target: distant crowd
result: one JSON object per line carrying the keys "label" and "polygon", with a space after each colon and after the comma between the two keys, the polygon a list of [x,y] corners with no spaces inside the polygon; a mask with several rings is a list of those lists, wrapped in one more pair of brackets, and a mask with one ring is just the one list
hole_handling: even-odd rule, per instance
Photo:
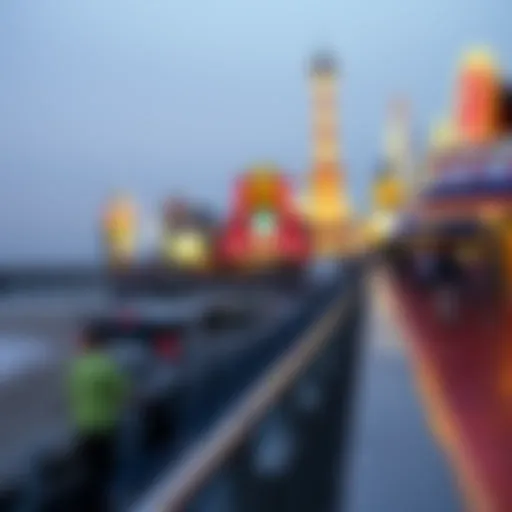
{"label": "distant crowd", "polygon": [[405,245],[388,249],[384,257],[385,262],[396,275],[408,281],[433,296],[435,306],[438,313],[444,320],[452,320],[457,318],[462,302],[469,304],[483,301],[487,304],[497,306],[501,303],[504,290],[500,276],[500,266],[495,254],[490,251],[480,250],[468,251],[453,241],[439,241],[427,247],[418,248],[411,245]]}

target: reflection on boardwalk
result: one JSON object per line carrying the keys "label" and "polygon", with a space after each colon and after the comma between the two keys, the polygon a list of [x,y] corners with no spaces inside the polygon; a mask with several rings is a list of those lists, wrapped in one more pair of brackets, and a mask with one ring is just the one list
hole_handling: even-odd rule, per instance
{"label": "reflection on boardwalk", "polygon": [[397,332],[387,314],[384,297],[379,292],[379,286],[374,282],[372,286],[373,305],[366,338],[369,342],[366,349],[362,379],[359,395],[353,453],[353,469],[348,486],[348,512],[411,512],[455,512],[461,509],[455,485],[443,455],[428,429],[420,401],[416,394],[415,385]]}
{"label": "reflection on boardwalk", "polygon": [[434,427],[443,443],[463,486],[465,495],[476,509],[508,512],[512,506],[511,467],[512,433],[509,408],[510,398],[503,388],[504,380],[509,377],[509,356],[510,310],[490,295],[477,297],[466,294],[461,296],[457,314],[448,322],[441,322],[433,306],[432,297],[416,287],[409,280],[395,281],[390,288],[401,311],[401,326],[407,334],[424,385],[429,391]]}

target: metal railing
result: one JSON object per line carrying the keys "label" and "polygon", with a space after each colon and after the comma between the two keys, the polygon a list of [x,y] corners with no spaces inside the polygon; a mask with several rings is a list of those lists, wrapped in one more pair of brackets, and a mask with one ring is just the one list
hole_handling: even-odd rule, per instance
{"label": "metal railing", "polygon": [[[133,508],[133,512],[214,511],[322,511],[330,510],[341,497],[342,487],[343,456],[351,414],[352,392],[357,368],[359,331],[363,300],[360,276],[357,270],[348,281],[334,284],[330,293],[303,317],[302,325],[295,325],[296,332],[280,333],[267,348],[268,365],[263,364],[265,348],[260,347],[258,354],[248,354],[243,361],[227,363],[231,372],[223,375],[210,375],[196,391],[199,396],[189,402],[195,412],[201,411],[202,419],[191,416],[194,425],[214,425],[202,433],[188,429],[197,440],[178,463],[171,464],[159,481]],[[222,408],[222,416],[214,400],[222,396],[225,404],[226,393],[237,381],[239,393],[228,409]],[[246,383],[241,378],[242,372],[247,375]]]}
{"label": "metal railing", "polygon": [[[129,430],[122,456],[122,470],[117,481],[116,501],[123,511],[136,499],[143,497],[133,510],[197,510],[218,511],[295,510],[327,510],[319,504],[332,498],[335,485],[333,478],[341,452],[338,448],[347,422],[357,347],[358,319],[362,309],[359,269],[335,279],[327,287],[311,290],[299,309],[273,332],[262,335],[261,339],[220,359],[220,364],[202,366],[189,361],[189,380],[181,387],[160,396],[157,409],[165,415],[163,438],[147,446],[144,441],[149,423],[140,417]],[[12,510],[43,510],[41,502],[48,502],[48,510],[56,510],[55,503],[61,503],[61,510],[68,510],[80,492],[80,482],[61,482],[47,476],[56,472],[44,469],[45,477],[38,471],[21,508],[15,506]],[[68,475],[76,465],[65,454],[54,461]],[[300,508],[307,503],[319,505],[312,508]],[[163,475],[158,483],[154,483],[155,475]]]}

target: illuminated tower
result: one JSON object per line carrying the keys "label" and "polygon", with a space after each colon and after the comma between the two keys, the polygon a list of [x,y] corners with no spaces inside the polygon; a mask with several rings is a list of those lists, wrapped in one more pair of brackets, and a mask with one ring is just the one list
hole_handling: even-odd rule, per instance
{"label": "illuminated tower", "polygon": [[442,117],[431,126],[429,135],[428,148],[422,174],[419,178],[419,182],[420,187],[436,179],[439,169],[443,167],[443,161],[450,160],[452,154],[457,152],[460,145],[459,135],[456,124],[451,117]]}
{"label": "illuminated tower", "polygon": [[391,104],[384,133],[384,162],[378,169],[373,182],[373,212],[370,222],[371,237],[373,242],[380,242],[387,239],[391,234],[399,214],[406,201],[407,195],[411,190],[413,185],[412,167],[409,153],[408,106],[404,99],[398,97]]}
{"label": "illuminated tower", "polygon": [[398,97],[391,103],[388,121],[386,128],[384,144],[384,151],[386,162],[386,167],[393,173],[396,180],[400,181],[402,186],[409,191],[413,190],[415,183],[415,179],[410,144],[410,128],[409,105],[405,98]]}
{"label": "illuminated tower", "polygon": [[465,55],[460,67],[457,85],[455,103],[455,117],[458,134],[461,142],[465,144],[476,144],[488,142],[496,135],[498,118],[498,105],[500,93],[500,76],[498,68],[491,53],[484,49],[477,49]]}
{"label": "illuminated tower", "polygon": [[458,143],[456,126],[450,118],[441,118],[431,129],[429,143],[431,153],[440,153],[451,150],[457,147],[457,143]]}
{"label": "illuminated tower", "polygon": [[342,170],[341,151],[338,139],[336,89],[338,85],[336,64],[331,56],[321,55],[313,59],[310,72],[312,99],[312,124],[313,156],[312,169],[309,182],[309,215],[317,240],[316,244],[319,252],[324,253],[337,252],[336,246],[342,236],[342,230],[348,218],[348,205],[345,195],[345,184]]}

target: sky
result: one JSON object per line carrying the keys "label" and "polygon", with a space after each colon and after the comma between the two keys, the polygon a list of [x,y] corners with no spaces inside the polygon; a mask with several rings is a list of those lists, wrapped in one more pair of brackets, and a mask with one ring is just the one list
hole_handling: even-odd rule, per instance
{"label": "sky", "polygon": [[340,138],[352,202],[361,210],[367,206],[369,180],[382,152],[382,133],[388,101],[394,94],[406,94],[411,101],[415,139],[420,148],[430,123],[449,111],[455,66],[463,50],[473,43],[490,44],[506,69],[512,59],[512,38],[509,26],[512,13],[511,0],[269,0],[1,0],[0,9],[0,261],[88,259],[95,257],[98,208],[113,189],[131,190],[147,211],[156,210],[167,194],[182,194],[224,210],[228,204],[232,176],[255,161],[273,161],[300,181],[310,168],[308,60],[317,50],[330,50],[339,59],[342,70],[339,92]]}

